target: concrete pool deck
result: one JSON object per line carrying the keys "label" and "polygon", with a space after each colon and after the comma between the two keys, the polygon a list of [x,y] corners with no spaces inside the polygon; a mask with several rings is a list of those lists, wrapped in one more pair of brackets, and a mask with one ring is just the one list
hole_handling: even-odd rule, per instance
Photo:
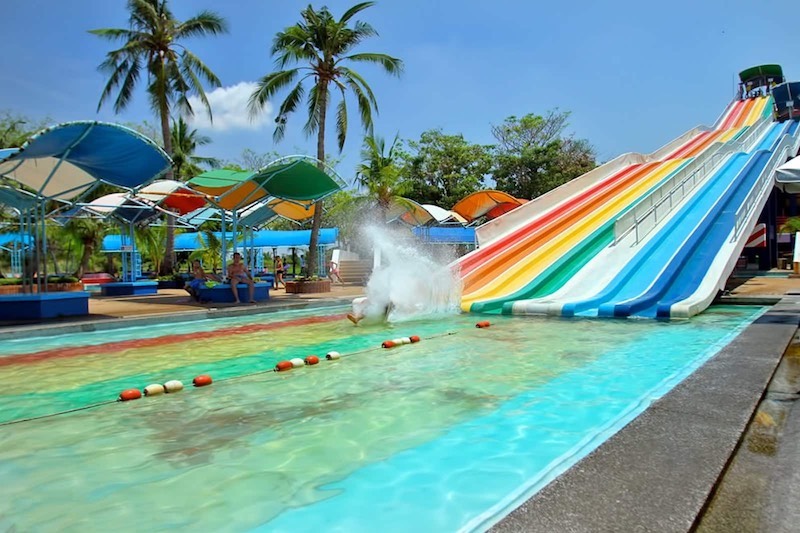
{"label": "concrete pool deck", "polygon": [[[698,529],[720,486],[729,478],[729,471],[783,356],[794,339],[800,350],[797,328],[800,323],[800,278],[770,276],[733,279],[722,303],[776,304],[724,349],[602,445],[493,526],[492,531],[558,532],[637,531],[688,531]],[[270,301],[254,305],[204,305],[189,303],[185,291],[164,289],[155,296],[115,298],[91,297],[90,315],[79,320],[63,319],[41,324],[0,324],[0,339],[33,334],[53,334],[225,316],[235,316],[304,307],[308,308],[345,304],[365,290],[359,286],[334,286],[331,294],[287,295],[282,291],[272,292]],[[784,447],[780,467],[770,477],[780,476],[782,492],[765,497],[763,507],[782,510],[770,524],[790,524],[795,515],[783,503],[789,495],[800,491],[800,455],[791,452],[800,448],[795,442],[795,448]],[[713,522],[703,525],[702,531],[731,531],[723,506]],[[795,410],[786,417],[786,435],[800,435],[800,411]],[[791,531],[780,527],[757,528],[738,531]],[[740,482],[736,476],[728,485]],[[728,525],[714,528],[715,523]]]}

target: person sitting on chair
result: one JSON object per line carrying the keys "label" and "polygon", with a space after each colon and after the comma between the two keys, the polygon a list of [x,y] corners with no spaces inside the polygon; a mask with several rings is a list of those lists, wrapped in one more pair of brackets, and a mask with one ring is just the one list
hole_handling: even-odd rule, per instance
{"label": "person sitting on chair", "polygon": [[237,252],[233,254],[233,261],[228,267],[228,275],[230,282],[232,292],[236,303],[240,303],[238,292],[238,283],[244,283],[248,285],[250,303],[255,303],[254,294],[255,287],[254,282],[250,276],[247,267],[241,261],[242,258],[240,253]]}
{"label": "person sitting on chair", "polygon": [[192,299],[199,302],[199,293],[201,286],[205,284],[206,281],[219,281],[219,278],[213,275],[206,274],[202,267],[200,260],[195,259],[192,263],[192,269],[193,279],[186,285],[185,290],[190,294]]}

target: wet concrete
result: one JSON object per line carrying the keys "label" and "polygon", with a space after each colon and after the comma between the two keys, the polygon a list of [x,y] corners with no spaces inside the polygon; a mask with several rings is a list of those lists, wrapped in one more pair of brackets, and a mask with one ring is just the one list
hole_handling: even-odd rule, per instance
{"label": "wet concrete", "polygon": [[697,531],[702,533],[753,532],[795,532],[800,530],[800,433],[800,412],[797,402],[800,397],[800,336],[796,335],[786,352],[737,450],[717,487],[705,513],[697,520]]}

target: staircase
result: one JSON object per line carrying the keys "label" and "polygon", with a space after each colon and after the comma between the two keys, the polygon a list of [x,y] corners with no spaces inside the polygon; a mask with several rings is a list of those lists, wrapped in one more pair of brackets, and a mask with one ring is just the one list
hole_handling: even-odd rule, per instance
{"label": "staircase", "polygon": [[365,285],[372,271],[372,261],[352,260],[342,260],[339,267],[340,276],[345,283],[353,283],[361,285]]}

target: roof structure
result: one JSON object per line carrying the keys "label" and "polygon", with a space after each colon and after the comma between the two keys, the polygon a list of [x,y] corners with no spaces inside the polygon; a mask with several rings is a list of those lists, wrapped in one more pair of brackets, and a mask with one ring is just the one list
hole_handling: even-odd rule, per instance
{"label": "roof structure", "polygon": [[127,189],[132,189],[156,178],[166,172],[172,163],[164,151],[149,139],[135,131],[119,125],[93,121],[78,121],[59,124],[41,131],[29,139],[20,149],[0,150],[0,174],[28,188],[42,199],[72,200],[101,182]]}
{"label": "roof structure", "polygon": [[283,200],[296,202],[304,207],[310,203],[325,197],[342,188],[344,184],[340,179],[321,170],[307,158],[298,156],[291,156],[275,162],[257,172],[241,172],[226,170],[213,170],[202,174],[188,181],[190,187],[209,196],[215,205],[228,210],[239,210],[267,197],[274,197]]}
{"label": "roof structure", "polygon": [[467,227],[450,226],[446,227],[415,228],[411,231],[418,237],[430,243],[445,244],[470,244],[474,245],[476,243],[475,234],[475,228]]}
{"label": "roof structure", "polygon": [[788,193],[800,193],[800,156],[799,156],[792,159],[776,169],[775,175],[777,186]]}
{"label": "roof structure", "polygon": [[499,216],[524,204],[526,200],[516,198],[504,192],[495,190],[483,190],[470,194],[455,204],[452,210],[460,215],[470,223],[479,218],[486,216],[491,219]]}
{"label": "roof structure", "polygon": [[[252,240],[248,237],[246,245],[258,248],[309,246],[310,241],[310,230],[285,231],[277,231],[264,230],[254,232]],[[175,251],[191,251],[203,248],[206,240],[201,232],[177,234],[175,240]],[[117,252],[121,250],[122,244],[120,235],[108,235],[103,238],[102,252]],[[334,244],[338,237],[338,228],[321,228],[319,238],[319,245],[325,245]],[[220,233],[216,231],[215,236],[221,237]]]}
{"label": "roof structure", "polygon": [[137,191],[136,197],[146,200],[154,204],[170,210],[180,215],[188,214],[207,205],[207,199],[203,194],[188,187],[185,183],[173,180],[158,180],[149,184]]}

